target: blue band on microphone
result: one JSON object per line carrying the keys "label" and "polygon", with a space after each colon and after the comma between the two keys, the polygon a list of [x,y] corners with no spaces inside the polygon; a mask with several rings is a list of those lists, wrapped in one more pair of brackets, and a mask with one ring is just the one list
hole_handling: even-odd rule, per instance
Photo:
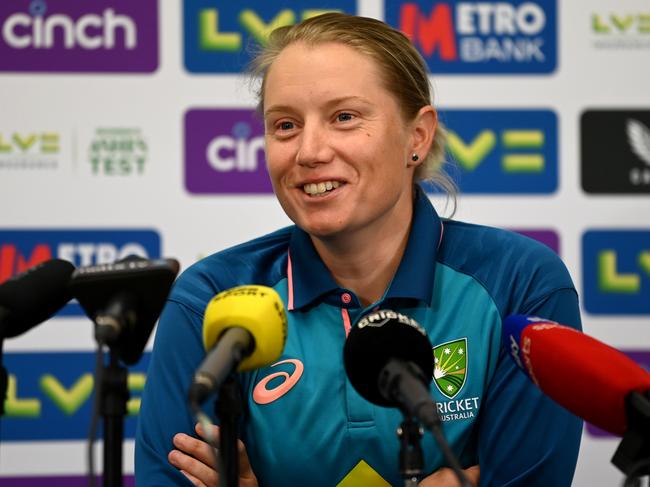
{"label": "blue band on microphone", "polygon": [[523,363],[523,359],[521,347],[521,336],[524,329],[528,326],[536,323],[549,321],[538,317],[525,315],[512,315],[507,317],[503,320],[502,335],[502,346],[511,356],[520,369],[529,375],[527,370]]}

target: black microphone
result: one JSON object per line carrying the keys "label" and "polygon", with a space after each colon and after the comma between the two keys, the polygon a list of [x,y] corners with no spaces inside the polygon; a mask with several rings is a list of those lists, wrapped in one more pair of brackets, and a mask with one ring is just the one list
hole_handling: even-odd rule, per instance
{"label": "black microphone", "polygon": [[134,255],[111,264],[105,264],[78,268],[72,276],[70,283],[72,293],[86,313],[96,323],[95,334],[97,341],[115,349],[122,360],[127,364],[134,364],[139,360],[156,321],[165,303],[174,280],[179,270],[179,263],[173,259],[161,259],[149,260]]}
{"label": "black microphone", "polygon": [[[433,348],[424,329],[412,318],[391,310],[381,310],[366,315],[350,331],[344,346],[344,364],[349,380],[360,395],[370,402],[381,406],[398,407],[407,418],[414,417],[427,427],[434,437],[447,462],[454,472],[460,484],[464,487],[471,486],[458,461],[449,446],[443,433],[435,401],[430,397],[429,386],[433,376],[434,363]],[[401,461],[408,456],[409,451],[400,453]],[[407,477],[409,472],[405,471]]]}
{"label": "black microphone", "polygon": [[73,298],[67,285],[75,268],[70,262],[59,259],[52,259],[41,263],[11,278],[0,285],[0,340],[20,335],[49,318]]}
{"label": "black microphone", "polygon": [[440,422],[435,403],[429,394],[429,385],[432,379],[434,366],[432,347],[424,329],[414,320],[409,317],[391,310],[381,310],[365,316],[351,330],[344,346],[344,361],[346,372],[350,381],[359,394],[367,400],[381,406],[400,408],[406,415],[415,417],[430,429],[439,426]]}
{"label": "black microphone", "polygon": [[36,265],[0,284],[0,416],[4,415],[4,407],[8,382],[8,374],[2,363],[2,356],[3,340],[20,335],[49,318],[67,303],[72,297],[68,288],[68,283],[75,268],[70,262],[58,259],[51,259]]}

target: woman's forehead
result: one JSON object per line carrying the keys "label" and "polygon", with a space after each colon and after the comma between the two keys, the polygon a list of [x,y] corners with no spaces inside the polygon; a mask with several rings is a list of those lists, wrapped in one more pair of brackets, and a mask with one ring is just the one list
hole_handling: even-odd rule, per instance
{"label": "woman's forehead", "polygon": [[264,96],[267,103],[269,97],[280,95],[293,96],[297,94],[294,90],[304,90],[321,93],[329,93],[333,96],[359,96],[370,91],[383,89],[379,66],[371,57],[350,46],[344,44],[331,42],[313,45],[300,42],[289,45],[280,53],[269,69],[266,79]]}

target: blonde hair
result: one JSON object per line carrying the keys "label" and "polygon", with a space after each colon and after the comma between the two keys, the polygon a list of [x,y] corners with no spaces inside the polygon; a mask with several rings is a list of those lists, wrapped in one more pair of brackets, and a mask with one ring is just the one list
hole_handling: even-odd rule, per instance
{"label": "blonde hair", "polygon": [[[302,42],[311,45],[330,42],[344,44],[372,58],[378,64],[384,86],[399,102],[404,120],[412,121],[422,107],[432,104],[432,95],[425,62],[408,38],[402,33],[376,19],[339,13],[326,13],[303,21],[296,25],[277,28],[269,36],[268,42],[254,58],[252,64],[252,75],[262,79],[257,92],[259,113],[263,113],[266,78],[269,69],[285,47],[296,42]],[[447,194],[452,203],[452,216],[455,211],[458,190],[456,184],[442,168],[445,160],[446,131],[442,123],[439,121],[429,153],[415,170],[414,181],[430,182]]]}

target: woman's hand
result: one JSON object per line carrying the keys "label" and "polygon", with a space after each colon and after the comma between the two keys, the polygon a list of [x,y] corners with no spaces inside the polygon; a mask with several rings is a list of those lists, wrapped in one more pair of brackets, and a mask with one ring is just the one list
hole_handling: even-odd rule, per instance
{"label": "woman's hand", "polygon": [[[177,468],[196,486],[206,487],[219,486],[218,466],[216,465],[212,447],[206,442],[183,433],[177,433],[173,439],[173,443],[176,448],[168,454],[168,461]],[[239,465],[239,487],[258,487],[257,480],[251,468],[243,442],[238,439]],[[218,440],[219,436],[219,426],[212,425],[212,436]],[[206,436],[200,424],[196,424],[195,429],[200,437],[205,438]]]}
{"label": "woman's hand", "polygon": [[[451,468],[441,468],[425,478],[419,483],[419,487],[459,487],[461,486],[454,472]],[[478,486],[480,475],[480,465],[475,465],[463,470],[471,485]]]}

